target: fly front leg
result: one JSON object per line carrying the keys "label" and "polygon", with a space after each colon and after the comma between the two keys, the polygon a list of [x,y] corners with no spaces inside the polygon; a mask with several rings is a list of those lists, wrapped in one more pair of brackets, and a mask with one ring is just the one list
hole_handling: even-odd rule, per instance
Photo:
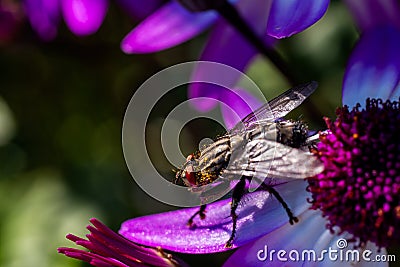
{"label": "fly front leg", "polygon": [[236,234],[237,222],[238,215],[236,213],[237,208],[240,201],[244,194],[245,194],[246,182],[247,177],[243,176],[233,189],[231,205],[231,216],[233,225],[232,228],[232,232],[230,237],[228,241],[226,242],[225,247],[228,248],[232,247],[232,243],[234,238]]}
{"label": "fly front leg", "polygon": [[193,220],[198,214],[201,220],[202,218],[202,220],[206,218],[205,210],[206,208],[206,204],[202,205],[201,205],[199,210],[190,217],[187,223],[187,224],[189,227],[193,227],[194,225]]}

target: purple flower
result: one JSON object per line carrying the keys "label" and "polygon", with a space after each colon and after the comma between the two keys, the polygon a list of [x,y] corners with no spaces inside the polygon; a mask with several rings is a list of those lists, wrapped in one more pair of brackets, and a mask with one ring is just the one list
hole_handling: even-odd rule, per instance
{"label": "purple flower", "polygon": [[90,234],[86,235],[87,239],[83,239],[71,234],[67,235],[67,239],[68,239],[89,250],[89,251],[79,249],[62,247],[58,248],[58,252],[64,254],[69,257],[85,261],[94,266],[104,267],[107,266],[123,267],[144,266],[162,266],[166,267],[179,266],[187,266],[183,261],[174,259],[171,255],[166,253],[160,248],[154,248],[146,247],[133,243],[114,232],[95,218],[90,220],[93,226],[90,225],[86,227],[90,232]]}
{"label": "purple flower", "polygon": [[[400,58],[397,46],[399,42],[399,20],[400,10],[397,1],[368,1],[361,3],[349,0],[347,2],[360,28],[363,32],[351,56],[345,74],[342,101],[344,105],[354,106],[357,102],[364,105],[365,109],[358,105],[352,111],[345,107],[338,109],[338,118],[334,123],[327,119],[329,131],[321,135],[321,142],[318,146],[317,154],[326,166],[324,172],[311,179],[309,188],[313,197],[313,209],[320,209],[326,220],[322,218],[320,211],[308,211],[300,216],[300,222],[294,227],[286,225],[258,240],[241,247],[223,266],[256,266],[260,264],[255,256],[267,243],[270,249],[297,249],[301,241],[301,249],[307,248],[319,251],[328,247],[335,247],[342,238],[352,241],[362,249],[369,249],[376,252],[377,248],[399,244],[400,212],[399,192],[400,188],[398,156],[399,158],[399,101],[400,92],[399,81],[400,73],[399,62]],[[369,97],[384,99],[382,100],[369,100],[364,104]],[[368,262],[360,262],[359,265],[368,265]],[[275,262],[279,267],[283,262]],[[385,249],[381,249],[381,253],[386,253]],[[388,265],[384,262],[380,262],[384,266]],[[332,265],[333,261],[325,264]],[[306,238],[302,235],[307,232]],[[323,226],[328,225],[328,230]]]}
{"label": "purple flower", "polygon": [[399,148],[400,142],[400,100],[394,101],[368,98],[364,109],[359,105],[351,110],[346,106],[337,110],[337,118],[335,122],[325,118],[329,131],[321,135],[316,154],[324,164],[325,170],[310,180],[310,185],[309,189],[313,196],[312,208],[321,210],[324,217],[328,218],[330,230],[335,226],[340,227],[340,232],[347,232],[353,235],[360,246],[364,245],[368,241],[374,242],[378,247],[387,247],[399,245],[400,239],[400,178]]}
{"label": "purple flower", "polygon": [[[325,165],[325,171],[316,177],[311,183],[310,190],[313,195],[313,208],[320,209],[329,222],[330,227],[339,226],[341,230],[351,233],[360,244],[371,241],[381,248],[399,244],[400,236],[398,230],[400,226],[400,186],[398,156],[400,130],[399,110],[400,84],[400,53],[398,47],[400,40],[400,6],[398,1],[389,0],[379,1],[365,1],[362,5],[356,0],[347,0],[346,2],[361,31],[361,36],[349,60],[344,77],[342,101],[347,106],[337,110],[338,117],[335,122],[325,119],[330,133],[321,136],[321,142],[318,147],[319,156]],[[330,206],[323,203],[328,195]],[[347,107],[355,106],[352,110]],[[343,162],[341,168],[339,162]],[[336,190],[330,190],[333,186]]]}
{"label": "purple flower", "polygon": [[[297,266],[300,262],[313,264],[318,261],[318,266],[332,266],[336,262],[327,256],[323,257],[323,251],[335,250],[341,253],[357,253],[361,255],[365,251],[373,261],[375,256],[381,254],[386,255],[386,247],[399,246],[400,208],[400,170],[399,159],[400,131],[400,119],[399,115],[400,101],[367,100],[365,110],[358,105],[350,112],[347,107],[337,109],[338,118],[334,123],[327,119],[328,130],[319,136],[321,140],[315,152],[324,164],[325,168],[323,172],[309,179],[308,191],[312,194],[312,210],[308,209],[298,216],[300,222],[293,226],[288,223],[268,233],[259,239],[242,246],[229,258],[223,267],[240,266]],[[370,266],[370,262],[360,257],[361,259],[346,262],[358,266]],[[305,260],[297,255],[311,250],[316,253]],[[373,262],[375,266],[387,266],[387,262]],[[258,230],[263,231],[263,227],[259,225]],[[278,250],[282,252],[277,256]]]}
{"label": "purple flower", "polygon": [[[355,49],[347,67],[343,91],[343,103],[364,102],[367,97],[381,97],[384,101],[374,100],[367,102],[365,111],[357,106],[352,112],[344,108],[339,110],[337,123],[328,123],[329,131],[321,136],[322,140],[317,149],[318,155],[325,164],[325,171],[310,181],[310,189],[313,199],[313,207],[322,211],[306,211],[310,206],[305,200],[310,196],[305,190],[301,180],[280,186],[283,197],[294,210],[294,214],[300,214],[300,223],[293,226],[287,224],[283,213],[279,217],[279,206],[272,204],[268,194],[261,192],[251,193],[238,213],[239,218],[237,238],[233,241],[234,247],[240,247],[225,266],[253,266],[257,264],[256,254],[267,244],[273,245],[272,249],[295,248],[322,250],[331,246],[338,245],[338,240],[356,241],[360,249],[370,249],[377,253],[378,247],[384,247],[399,243],[398,230],[400,226],[399,179],[398,153],[399,139],[399,112],[400,104],[396,102],[383,102],[387,99],[396,99],[399,95],[399,76],[397,43],[398,29],[393,25],[382,24],[379,19],[379,25],[367,27]],[[187,220],[197,209],[188,209],[129,220],[122,224],[120,233],[133,241],[153,246],[159,244],[171,250],[189,253],[211,253],[225,250],[224,243],[229,236],[230,230],[229,206],[228,201],[220,201],[210,205],[205,220],[197,219],[195,229],[189,229],[186,225]],[[371,91],[371,81],[376,89]],[[374,38],[370,36],[380,36],[385,38]],[[150,221],[157,226],[150,227]],[[369,169],[374,165],[377,169]],[[365,70],[367,74],[361,75]]]}
{"label": "purple flower", "polygon": [[[317,255],[306,262],[318,262],[318,266],[331,266],[336,262],[325,256],[323,261],[314,260],[322,255],[322,251],[332,249],[346,254],[350,249],[361,255],[366,250],[372,251],[369,258],[374,261],[376,255],[387,253],[385,247],[395,246],[399,245],[400,209],[400,185],[399,172],[400,166],[398,162],[399,153],[400,119],[399,115],[400,102],[376,100],[367,100],[366,109],[361,109],[360,104],[350,112],[346,106],[337,110],[338,117],[335,123],[326,118],[328,130],[320,135],[321,140],[315,152],[324,164],[325,168],[323,172],[308,180],[309,184],[308,189],[312,194],[311,208],[316,210],[308,210],[299,216],[299,223],[294,226],[287,224],[257,240],[241,247],[229,258],[223,267],[240,266],[280,266],[284,264],[296,266],[303,260],[294,254],[289,258],[289,253],[294,250],[299,253],[312,250]],[[370,266],[370,262],[363,259],[346,263],[358,266]],[[276,252],[281,250],[285,253],[279,257],[271,253],[272,249]],[[374,262],[374,266],[387,266],[387,262]]]}
{"label": "purple flower", "polygon": [[105,16],[108,6],[108,0],[24,0],[25,9],[33,29],[37,32],[40,37],[45,40],[52,40],[57,34],[57,29],[62,15],[69,29],[76,35],[80,36],[93,34],[99,29]]}
{"label": "purple flower", "polygon": [[[315,151],[325,166],[325,171],[309,180],[308,193],[305,181],[295,181],[275,186],[300,221],[297,225],[287,224],[287,216],[279,203],[266,192],[254,192],[246,195],[241,206],[237,209],[238,219],[237,234],[232,247],[240,247],[226,263],[225,266],[254,266],[268,264],[281,267],[282,263],[276,258],[272,262],[262,261],[256,256],[265,256],[265,244],[269,249],[289,251],[293,249],[314,249],[317,253],[328,248],[336,249],[344,248],[339,241],[352,242],[359,251],[369,249],[375,254],[381,247],[381,253],[385,253],[385,246],[399,245],[400,213],[400,198],[399,131],[399,97],[400,93],[399,80],[399,52],[396,48],[400,37],[396,16],[391,15],[374,17],[372,11],[381,9],[390,13],[400,11],[394,1],[385,1],[378,3],[371,1],[362,6],[363,10],[355,9],[356,2],[348,1],[363,32],[347,66],[343,86],[343,104],[353,106],[357,103],[363,103],[368,98],[382,98],[367,100],[364,108],[357,104],[352,110],[346,107],[338,109],[338,119],[334,122],[326,119],[329,130],[320,135],[321,141]],[[227,250],[225,244],[232,230],[229,200],[223,200],[208,205],[205,220],[196,217],[192,229],[187,226],[188,218],[196,212],[197,208],[179,210],[132,219],[123,223],[119,232],[129,240],[148,246],[161,246],[169,250],[186,253],[212,253]],[[325,260],[320,265],[330,265],[336,262]],[[222,99],[222,95],[215,93],[215,99]],[[365,21],[365,14],[371,17],[371,21]],[[305,200],[312,197],[312,205]],[[235,95],[228,102],[237,100]],[[310,206],[318,211],[310,210]],[[360,266],[366,263],[361,261]],[[345,249],[351,249],[350,245]]]}

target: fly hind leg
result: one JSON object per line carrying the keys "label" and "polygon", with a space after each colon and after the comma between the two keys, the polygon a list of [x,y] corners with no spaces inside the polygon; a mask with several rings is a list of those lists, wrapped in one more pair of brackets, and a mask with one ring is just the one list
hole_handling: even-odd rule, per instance
{"label": "fly hind leg", "polygon": [[204,220],[206,216],[205,212],[207,211],[205,211],[206,207],[206,204],[202,205],[201,205],[198,211],[191,216],[188,221],[187,224],[189,227],[193,227],[194,225],[193,221],[196,216],[199,215],[200,219]]}
{"label": "fly hind leg", "polygon": [[271,186],[264,184],[263,183],[262,187],[276,198],[280,203],[286,212],[289,218],[289,223],[292,225],[298,222],[298,218],[294,216],[292,212],[287,204],[276,190]]}
{"label": "fly hind leg", "polygon": [[227,248],[231,248],[232,246],[233,239],[235,238],[237,225],[237,220],[238,216],[236,213],[237,208],[239,203],[241,199],[245,193],[246,189],[246,181],[247,177],[243,176],[233,189],[231,205],[231,216],[233,225],[232,228],[232,232],[230,237],[228,241],[226,242],[225,247]]}

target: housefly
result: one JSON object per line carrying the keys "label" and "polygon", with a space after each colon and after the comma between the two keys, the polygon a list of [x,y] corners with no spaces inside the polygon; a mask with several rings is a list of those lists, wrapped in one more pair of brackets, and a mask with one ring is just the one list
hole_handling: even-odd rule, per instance
{"label": "housefly", "polygon": [[[258,190],[266,190],[279,201],[289,217],[289,222],[292,224],[298,221],[291,211],[289,206],[272,186],[295,179],[302,179],[313,176],[322,171],[322,165],[316,157],[306,151],[313,142],[308,140],[309,132],[306,124],[301,121],[281,119],[298,106],[316,90],[317,82],[310,82],[288,90],[248,115],[227,133],[221,137],[217,138],[215,142],[188,156],[183,166],[176,174],[176,182],[180,182],[193,189],[211,184],[218,179],[228,179],[237,181],[232,188],[231,215],[233,226],[231,236],[224,246],[231,247],[236,233],[237,216],[236,210],[241,199],[249,190],[249,183],[252,179],[258,183]],[[193,219],[197,216],[204,220],[206,205],[202,205],[198,211],[188,220],[188,225],[193,225]]]}

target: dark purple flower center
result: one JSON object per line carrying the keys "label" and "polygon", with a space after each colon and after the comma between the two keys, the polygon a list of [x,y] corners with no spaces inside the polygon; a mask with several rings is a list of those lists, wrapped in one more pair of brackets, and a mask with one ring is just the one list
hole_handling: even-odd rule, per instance
{"label": "dark purple flower center", "polygon": [[312,194],[312,208],[321,210],[324,216],[329,220],[328,227],[333,231],[333,226],[339,226],[342,233],[346,231],[354,235],[354,240],[361,245],[368,241],[372,241],[380,247],[386,247],[400,243],[400,130],[400,103],[396,101],[388,101],[384,102],[380,99],[367,99],[365,110],[359,104],[350,111],[347,106],[337,109],[337,118],[335,122],[325,118],[329,132],[320,135],[320,142],[315,150],[316,154],[324,164],[325,169],[321,174],[309,179],[309,190]]}

